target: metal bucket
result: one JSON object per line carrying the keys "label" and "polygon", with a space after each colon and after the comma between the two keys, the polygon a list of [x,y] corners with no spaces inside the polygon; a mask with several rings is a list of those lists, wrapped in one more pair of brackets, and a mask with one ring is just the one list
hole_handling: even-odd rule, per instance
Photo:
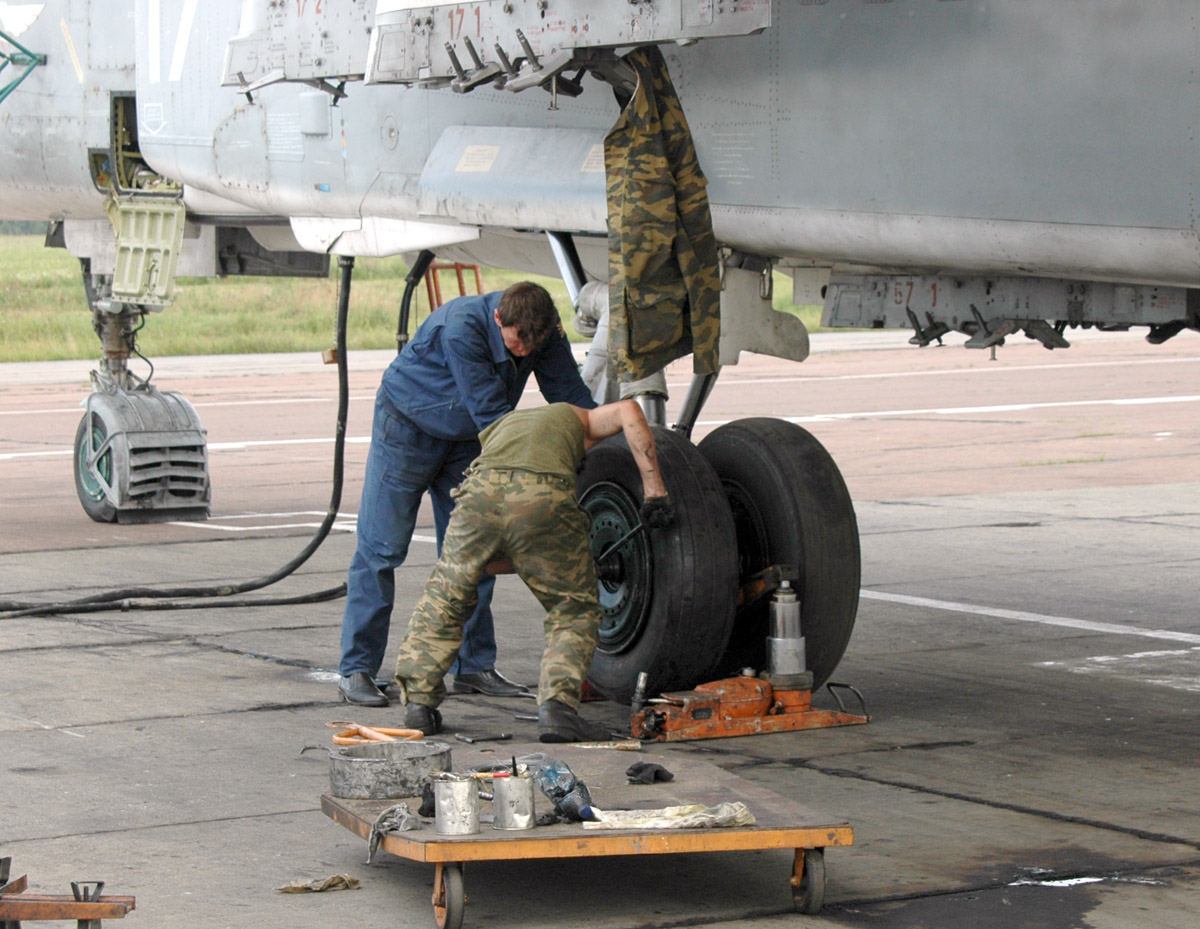
{"label": "metal bucket", "polygon": [[446,743],[423,741],[375,742],[336,748],[330,751],[330,783],[332,795],[340,798],[363,799],[382,799],[419,797],[430,775],[448,770],[451,766],[451,751]]}
{"label": "metal bucket", "polygon": [[517,830],[532,829],[536,822],[534,780],[529,774],[505,777],[496,777],[493,781],[493,828],[499,830]]}
{"label": "metal bucket", "polygon": [[479,785],[475,778],[458,776],[452,774],[433,777],[436,822],[435,827],[437,834],[450,835],[465,835],[480,832]]}

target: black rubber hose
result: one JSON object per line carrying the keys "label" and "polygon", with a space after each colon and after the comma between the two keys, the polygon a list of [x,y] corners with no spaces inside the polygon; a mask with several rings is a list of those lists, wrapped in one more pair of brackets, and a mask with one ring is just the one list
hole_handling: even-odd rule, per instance
{"label": "black rubber hose", "polygon": [[[251,581],[217,586],[181,587],[162,589],[137,587],[114,590],[71,601],[49,604],[0,600],[0,611],[14,615],[45,615],[69,612],[92,612],[106,610],[194,608],[194,604],[154,603],[172,598],[202,598],[227,597],[267,587],[290,575],[310,558],[328,536],[338,512],[344,479],[344,449],[349,397],[346,339],[350,289],[354,260],[353,256],[339,256],[340,273],[336,328],[336,344],[338,375],[338,402],[331,498],[324,520],[314,536],[298,555],[276,571]],[[327,600],[345,594],[345,583],[336,587],[305,596],[313,599],[308,601],[289,598],[243,601],[236,605],[266,605]]]}
{"label": "black rubber hose", "polygon": [[427,249],[421,251],[409,272],[406,278],[406,286],[402,299],[399,313],[396,336],[397,352],[401,351],[410,338],[408,329],[410,320],[411,304],[413,296],[420,281],[424,276],[435,257],[433,252]]}
{"label": "black rubber hose", "polygon": [[211,609],[277,605],[292,605],[324,602],[345,596],[346,584],[337,587],[288,597],[241,599],[224,598],[163,601],[152,598],[147,598],[91,603],[80,603],[65,609],[63,604],[50,604],[5,612],[2,618],[7,619],[64,613],[79,614],[117,611]]}

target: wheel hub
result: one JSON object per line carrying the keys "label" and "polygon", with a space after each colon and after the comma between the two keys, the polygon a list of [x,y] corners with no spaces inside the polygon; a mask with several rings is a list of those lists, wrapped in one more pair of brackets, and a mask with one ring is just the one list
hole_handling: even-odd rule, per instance
{"label": "wheel hub", "polygon": [[[642,631],[650,605],[652,581],[649,541],[644,531],[629,538],[597,567],[600,579],[598,592],[603,615],[599,636],[599,649],[618,654],[636,642]],[[622,487],[612,482],[602,482],[589,487],[580,504],[592,519],[588,544],[593,558],[602,554],[641,524],[637,501]]]}
{"label": "wheel hub", "polygon": [[101,501],[105,496],[104,486],[111,486],[112,476],[112,451],[107,449],[95,459],[95,469],[101,480],[97,480],[88,464],[88,460],[104,445],[107,435],[102,423],[97,419],[93,419],[86,434],[86,440],[78,450],[76,465],[83,492],[92,500]]}

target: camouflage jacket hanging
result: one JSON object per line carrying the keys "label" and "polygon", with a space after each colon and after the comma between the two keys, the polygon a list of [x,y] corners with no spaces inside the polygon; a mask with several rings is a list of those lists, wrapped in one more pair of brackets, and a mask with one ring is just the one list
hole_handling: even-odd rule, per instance
{"label": "camouflage jacket hanging", "polygon": [[604,140],[609,238],[610,311],[609,354],[622,381],[640,379],[692,351],[695,373],[710,373],[718,367],[719,291],[718,257],[703,174],[699,165],[687,122],[658,47],[635,49],[625,60],[638,72],[637,90]]}

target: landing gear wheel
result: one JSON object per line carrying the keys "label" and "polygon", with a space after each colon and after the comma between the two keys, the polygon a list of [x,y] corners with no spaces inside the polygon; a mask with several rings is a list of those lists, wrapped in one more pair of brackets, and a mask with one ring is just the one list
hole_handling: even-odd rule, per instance
{"label": "landing gear wheel", "polygon": [[792,890],[794,907],[798,912],[810,915],[819,913],[822,907],[826,882],[826,875],[824,859],[824,851],[821,847],[796,850],[796,865],[792,879]]}
{"label": "landing gear wheel", "polygon": [[[664,530],[645,529],[631,536],[598,569],[603,621],[588,680],[606,697],[627,704],[631,701],[639,671],[648,673],[648,693],[690,688],[708,678],[726,647],[735,614],[738,570],[733,520],[716,475],[690,441],[666,429],[654,428],[658,462],[676,514],[675,524]],[[590,449],[575,487],[581,504],[592,520],[589,546],[595,558],[640,526],[639,509],[643,498],[640,474],[623,436],[617,435]]]}
{"label": "landing gear wheel", "polygon": [[[859,537],[852,503],[838,468],[824,447],[802,427],[778,419],[752,418],[732,421],[706,436],[698,448],[720,477],[735,522],[741,583],[771,564],[788,564],[800,569],[797,590],[801,605],[801,624],[806,641],[807,665],[814,676],[814,691],[825,683],[836,668],[848,644],[856,615],[861,576]],[[739,609],[727,650],[719,666],[721,673],[733,673],[743,667],[765,668],[769,597],[764,597]]]}
{"label": "landing gear wheel", "polygon": [[435,876],[435,888],[433,900],[435,923],[438,929],[461,929],[466,900],[461,866],[457,864],[438,864]]}
{"label": "landing gear wheel", "polygon": [[[117,509],[108,501],[104,484],[112,485],[112,450],[104,447],[108,437],[108,430],[103,420],[93,412],[87,411],[78,425],[74,442],[75,482],[78,497],[84,510],[91,519],[98,522],[114,522],[117,515]],[[101,453],[95,459],[95,475],[87,463],[102,449]]]}

